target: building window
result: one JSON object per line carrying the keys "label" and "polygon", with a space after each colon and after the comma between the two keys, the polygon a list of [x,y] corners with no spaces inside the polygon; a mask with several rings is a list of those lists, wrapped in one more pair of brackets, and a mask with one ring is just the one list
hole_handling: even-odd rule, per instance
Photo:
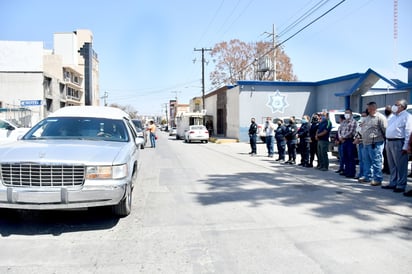
{"label": "building window", "polygon": [[52,79],[48,77],[44,77],[43,86],[45,95],[52,95],[52,87],[51,85]]}

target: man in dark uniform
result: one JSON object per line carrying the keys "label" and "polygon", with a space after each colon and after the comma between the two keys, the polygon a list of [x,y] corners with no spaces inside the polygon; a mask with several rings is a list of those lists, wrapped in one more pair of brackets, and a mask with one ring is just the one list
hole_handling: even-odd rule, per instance
{"label": "man in dark uniform", "polygon": [[282,118],[277,121],[278,128],[275,131],[275,136],[277,147],[278,153],[278,157],[275,161],[284,162],[285,160],[286,140],[285,141],[286,126],[285,128]]}
{"label": "man in dark uniform", "polygon": [[249,154],[253,155],[252,156],[256,155],[257,151],[256,147],[257,137],[257,128],[258,128],[256,123],[255,122],[255,118],[251,118],[251,124],[248,132],[250,141],[251,151]]}
{"label": "man in dark uniform", "polygon": [[319,159],[318,154],[317,148],[318,142],[315,137],[318,129],[319,123],[319,117],[317,113],[313,114],[310,129],[310,136],[311,140],[310,145],[310,155],[309,166],[307,167],[313,167],[313,164],[315,156],[316,155],[317,160]]}

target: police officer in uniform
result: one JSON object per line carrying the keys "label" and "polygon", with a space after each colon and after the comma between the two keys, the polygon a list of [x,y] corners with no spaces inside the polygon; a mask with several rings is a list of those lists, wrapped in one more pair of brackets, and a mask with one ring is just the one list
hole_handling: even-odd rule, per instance
{"label": "police officer in uniform", "polygon": [[249,135],[250,144],[251,148],[251,152],[249,154],[253,156],[256,155],[257,151],[256,147],[257,137],[257,130],[258,128],[256,123],[255,122],[255,118],[251,118],[251,122],[248,133]]}

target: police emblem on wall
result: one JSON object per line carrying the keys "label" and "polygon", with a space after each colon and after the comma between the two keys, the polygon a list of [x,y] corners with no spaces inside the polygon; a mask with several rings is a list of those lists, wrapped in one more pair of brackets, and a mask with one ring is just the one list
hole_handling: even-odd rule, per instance
{"label": "police emblem on wall", "polygon": [[273,113],[277,112],[284,113],[286,107],[290,106],[289,105],[286,100],[286,96],[280,94],[279,90],[277,90],[276,89],[275,94],[271,95],[268,96],[268,101],[266,105],[270,108],[271,108],[272,112]]}

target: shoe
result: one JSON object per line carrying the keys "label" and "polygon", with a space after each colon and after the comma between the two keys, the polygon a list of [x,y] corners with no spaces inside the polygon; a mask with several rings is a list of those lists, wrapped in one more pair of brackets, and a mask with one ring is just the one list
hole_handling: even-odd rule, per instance
{"label": "shoe", "polygon": [[380,186],[381,184],[381,182],[376,181],[372,180],[370,184],[372,186]]}
{"label": "shoe", "polygon": [[359,177],[358,179],[359,183],[362,183],[367,182],[365,178],[366,177]]}
{"label": "shoe", "polygon": [[347,175],[343,172],[339,173],[340,176],[345,176]]}
{"label": "shoe", "polygon": [[280,161],[282,159],[277,158],[279,159],[274,160],[276,161]]}
{"label": "shoe", "polygon": [[398,193],[403,193],[405,190],[404,189],[396,188],[393,190],[393,192]]}
{"label": "shoe", "polygon": [[410,190],[408,191],[403,193],[404,196],[408,197],[412,197],[412,190]]}
{"label": "shoe", "polygon": [[381,186],[382,189],[388,189],[393,190],[397,187],[396,186],[386,185],[385,186]]}
{"label": "shoe", "polygon": [[256,153],[252,153],[249,155],[253,156],[256,156]]}
{"label": "shoe", "polygon": [[249,152],[249,154],[253,154],[253,152]]}
{"label": "shoe", "polygon": [[313,164],[309,164],[305,167],[308,167],[313,168]]}
{"label": "shoe", "polygon": [[334,172],[336,173],[340,173],[344,171],[340,169],[339,169],[336,171]]}
{"label": "shoe", "polygon": [[294,165],[296,164],[295,161],[290,161],[289,164]]}
{"label": "shoe", "polygon": [[285,160],[284,159],[280,159],[279,162],[280,163],[285,163]]}

